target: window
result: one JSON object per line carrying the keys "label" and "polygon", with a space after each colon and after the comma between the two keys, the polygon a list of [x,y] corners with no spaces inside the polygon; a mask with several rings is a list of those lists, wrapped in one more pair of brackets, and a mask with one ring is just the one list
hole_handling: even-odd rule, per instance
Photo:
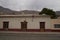
{"label": "window", "polygon": [[55,29],[56,28],[60,28],[60,24],[54,24]]}

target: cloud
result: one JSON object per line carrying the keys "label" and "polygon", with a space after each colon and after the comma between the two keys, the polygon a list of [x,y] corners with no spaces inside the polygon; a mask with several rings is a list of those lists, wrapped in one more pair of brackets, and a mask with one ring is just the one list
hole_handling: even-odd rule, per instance
{"label": "cloud", "polygon": [[45,7],[50,8],[54,10],[60,10],[60,0],[0,0],[0,5],[11,9],[14,10],[40,10]]}

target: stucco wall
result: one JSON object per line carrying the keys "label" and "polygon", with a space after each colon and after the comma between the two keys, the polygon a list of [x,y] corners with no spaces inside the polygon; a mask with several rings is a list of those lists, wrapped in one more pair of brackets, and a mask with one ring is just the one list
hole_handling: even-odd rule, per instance
{"label": "stucco wall", "polygon": [[0,28],[3,28],[3,21],[9,21],[9,29],[21,29],[21,22],[24,22],[25,19],[28,23],[27,24],[27,29],[40,29],[39,21],[40,22],[45,22],[45,29],[51,29],[51,21],[50,17],[45,16],[47,17],[43,16],[40,16],[42,17],[33,17],[35,18],[29,17],[15,17],[11,18],[13,17],[7,17],[9,18],[5,17],[7,18],[2,17],[4,18],[0,18]]}
{"label": "stucco wall", "polygon": [[60,18],[56,18],[58,19],[51,19],[51,23],[52,29],[57,29],[59,30],[60,28],[55,28],[54,25],[55,24],[60,24]]}

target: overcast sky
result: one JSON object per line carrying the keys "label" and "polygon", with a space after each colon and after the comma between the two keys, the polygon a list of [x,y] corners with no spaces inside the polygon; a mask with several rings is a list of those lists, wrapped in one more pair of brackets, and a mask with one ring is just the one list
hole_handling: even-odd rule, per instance
{"label": "overcast sky", "polygon": [[47,7],[45,8],[50,8],[56,11],[58,11],[59,10],[60,12],[60,0],[0,0],[0,6],[1,6],[12,9],[13,10],[18,10],[16,11],[23,10],[42,10],[40,9]]}

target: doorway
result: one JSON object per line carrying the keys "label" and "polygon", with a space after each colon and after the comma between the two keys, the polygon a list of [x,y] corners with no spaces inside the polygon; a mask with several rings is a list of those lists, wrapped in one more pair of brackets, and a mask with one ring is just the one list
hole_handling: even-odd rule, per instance
{"label": "doorway", "polygon": [[45,22],[40,22],[40,31],[43,32],[45,31]]}
{"label": "doorway", "polygon": [[21,30],[23,31],[27,31],[27,22],[25,21],[23,22],[21,22]]}
{"label": "doorway", "polygon": [[9,22],[3,22],[3,28],[4,30],[8,30],[9,24]]}

